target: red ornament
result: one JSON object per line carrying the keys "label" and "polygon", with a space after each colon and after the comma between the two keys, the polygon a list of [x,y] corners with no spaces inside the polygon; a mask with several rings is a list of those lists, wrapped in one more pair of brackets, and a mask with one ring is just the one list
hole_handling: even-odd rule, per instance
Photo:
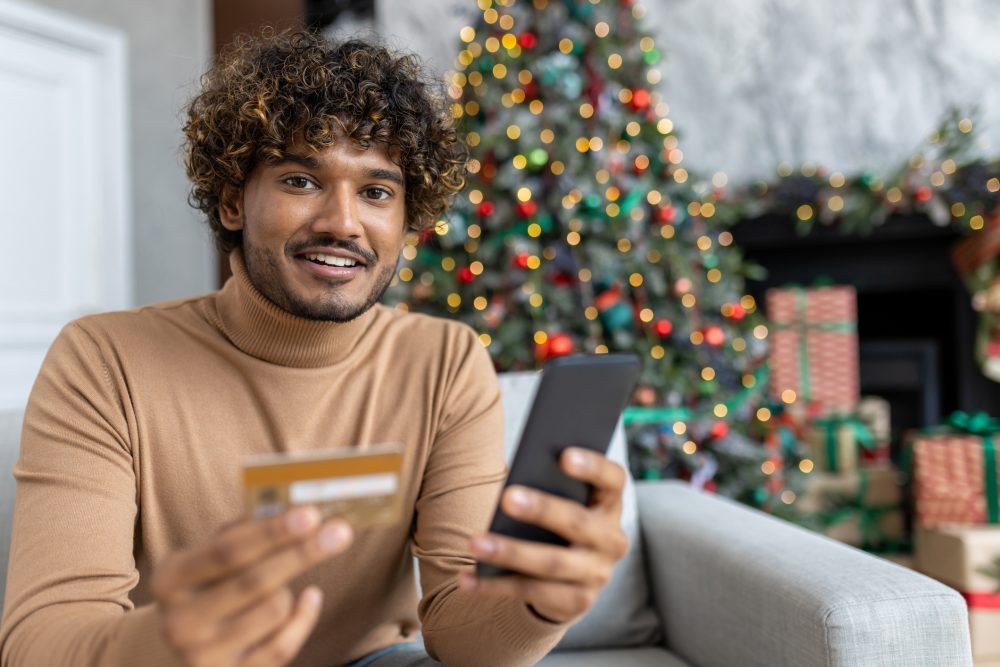
{"label": "red ornament", "polygon": [[602,312],[621,301],[621,287],[617,284],[606,290],[595,297],[594,304],[597,309]]}
{"label": "red ornament", "polygon": [[720,347],[725,341],[725,334],[721,327],[713,325],[706,328],[704,332],[705,340],[708,344],[714,347]]}
{"label": "red ornament", "polygon": [[705,492],[710,493],[715,493],[717,490],[717,483],[713,480],[707,480],[702,487]]}
{"label": "red ornament", "polygon": [[472,283],[475,279],[475,275],[469,267],[462,266],[459,270],[457,274],[458,281],[464,284],[468,284]]}
{"label": "red ornament", "polygon": [[716,421],[712,426],[710,430],[710,437],[714,439],[721,439],[728,435],[729,431],[729,427],[727,423],[723,421]]}
{"label": "red ornament", "polygon": [[534,216],[537,212],[537,204],[530,200],[525,202],[519,202],[516,206],[516,211],[519,216],[523,218],[529,218]]}
{"label": "red ornament", "polygon": [[531,256],[530,253],[522,251],[517,253],[514,258],[514,264],[519,268],[524,269],[528,269],[528,262]]}
{"label": "red ornament", "polygon": [[739,304],[735,304],[732,308],[730,315],[731,319],[739,321],[743,319],[746,315],[746,311],[744,307]]}
{"label": "red ornament", "polygon": [[651,99],[649,91],[641,89],[634,90],[629,104],[632,109],[636,111],[643,109],[649,106]]}
{"label": "red ornament", "polygon": [[672,331],[673,327],[672,323],[668,320],[664,319],[659,319],[654,325],[654,329],[657,335],[663,338],[668,337]]}
{"label": "red ornament", "polygon": [[571,354],[574,350],[574,343],[571,337],[566,334],[556,334],[548,339],[548,358],[552,358]]}
{"label": "red ornament", "polygon": [[492,202],[488,201],[482,201],[479,205],[477,210],[479,217],[488,217],[492,215],[495,211],[495,206]]}
{"label": "red ornament", "polygon": [[532,80],[527,84],[523,86],[523,90],[526,98],[530,100],[538,97],[538,87],[536,83]]}
{"label": "red ornament", "polygon": [[518,42],[521,47],[526,49],[534,47],[537,43],[537,38],[535,34],[531,32],[523,32],[518,38]]}
{"label": "red ornament", "polygon": [[920,187],[916,190],[915,195],[916,200],[920,202],[925,203],[931,200],[932,196],[932,191],[930,187],[925,185]]}
{"label": "red ornament", "polygon": [[673,206],[667,205],[656,208],[654,213],[654,217],[656,221],[662,224],[672,224],[676,218],[676,210]]}
{"label": "red ornament", "polygon": [[562,287],[569,287],[576,284],[576,278],[574,274],[566,272],[558,271],[549,276],[549,279],[554,285]]}

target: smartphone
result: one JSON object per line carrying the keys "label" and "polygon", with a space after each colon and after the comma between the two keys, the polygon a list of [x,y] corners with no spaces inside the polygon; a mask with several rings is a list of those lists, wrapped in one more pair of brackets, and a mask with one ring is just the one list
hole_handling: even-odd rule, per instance
{"label": "smartphone", "polygon": [[[556,358],[546,363],[527,419],[504,486],[522,485],[588,505],[592,490],[591,485],[569,477],[562,470],[559,461],[562,451],[568,447],[586,448],[601,454],[606,453],[621,414],[629,401],[639,376],[640,364],[638,357],[631,354],[607,354],[603,355],[574,355]],[[558,545],[569,544],[565,539],[547,530],[534,525],[520,522],[506,515],[498,505],[489,528],[490,532],[515,538]],[[491,564],[478,562],[477,574],[483,577],[494,576],[508,572]]]}

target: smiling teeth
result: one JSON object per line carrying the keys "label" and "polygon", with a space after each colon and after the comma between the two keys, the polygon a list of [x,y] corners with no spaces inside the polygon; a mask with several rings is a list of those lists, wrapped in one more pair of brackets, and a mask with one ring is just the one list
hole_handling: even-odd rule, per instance
{"label": "smiling teeth", "polygon": [[305,257],[307,260],[319,262],[330,266],[347,267],[352,267],[358,265],[355,260],[335,256],[320,254],[306,254]]}

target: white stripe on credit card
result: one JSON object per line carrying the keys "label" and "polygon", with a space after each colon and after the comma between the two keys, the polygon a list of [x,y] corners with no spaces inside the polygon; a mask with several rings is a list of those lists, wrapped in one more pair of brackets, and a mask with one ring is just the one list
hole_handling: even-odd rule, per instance
{"label": "white stripe on credit card", "polygon": [[311,503],[354,498],[368,497],[392,494],[397,490],[397,475],[393,473],[379,473],[376,474],[294,482],[290,485],[289,490],[290,499],[292,503]]}

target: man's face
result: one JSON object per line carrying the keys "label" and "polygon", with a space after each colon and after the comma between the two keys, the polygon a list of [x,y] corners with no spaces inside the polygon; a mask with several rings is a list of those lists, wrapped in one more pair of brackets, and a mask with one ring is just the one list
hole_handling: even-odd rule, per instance
{"label": "man's face", "polygon": [[400,169],[379,146],[364,150],[342,137],[335,144],[316,152],[306,147],[291,147],[282,162],[258,165],[248,179],[242,193],[235,193],[219,207],[221,220],[228,229],[243,230],[243,248],[248,274],[255,287],[272,302],[292,314],[312,319],[345,322],[354,319],[375,304],[387,289],[395,272],[406,231],[403,176]]}

